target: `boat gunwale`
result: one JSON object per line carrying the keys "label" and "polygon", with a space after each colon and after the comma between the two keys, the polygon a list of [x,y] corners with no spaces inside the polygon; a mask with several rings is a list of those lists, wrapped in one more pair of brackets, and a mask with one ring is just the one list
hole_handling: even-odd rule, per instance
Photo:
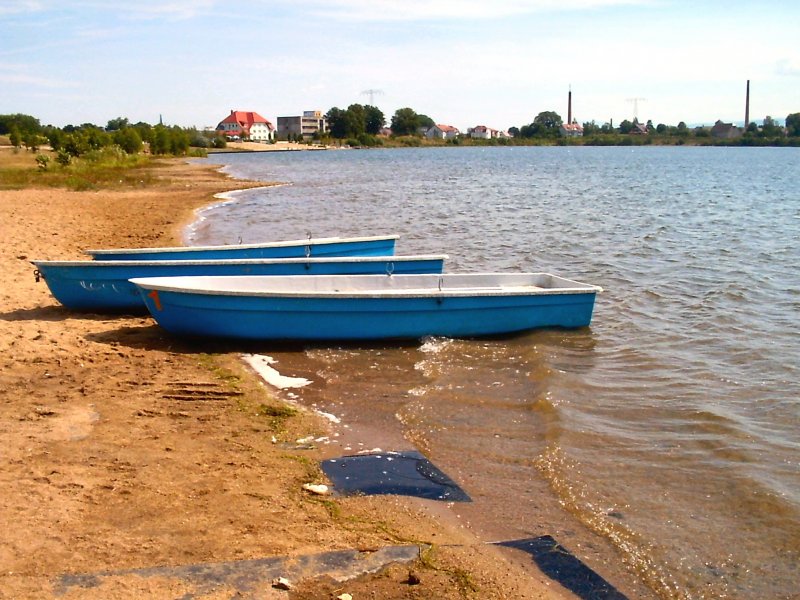
{"label": "boat gunwale", "polygon": [[409,262],[439,260],[447,261],[450,255],[443,254],[435,255],[425,255],[346,256],[269,258],[226,259],[170,260],[87,260],[64,261],[54,260],[30,260],[31,264],[37,267],[88,267],[93,269],[98,268],[150,266],[203,266],[285,264],[328,264],[342,262],[350,263],[369,262]]}
{"label": "boat gunwale", "polygon": [[96,249],[87,249],[83,253],[94,256],[100,256],[108,254],[125,254],[129,253],[154,254],[168,252],[223,251],[221,250],[242,249],[276,248],[300,246],[315,246],[339,243],[357,243],[384,240],[398,240],[400,235],[380,235],[378,236],[313,238],[246,244],[231,244],[211,246],[186,246],[164,247],[126,248]]}
{"label": "boat gunwale", "polygon": [[[442,298],[496,297],[595,294],[603,292],[602,287],[566,279],[567,281],[580,287],[562,287],[548,288],[532,285],[463,286],[459,288],[433,286],[429,287],[397,289],[325,290],[250,290],[190,288],[153,282],[158,279],[174,279],[181,276],[160,278],[133,278],[128,280],[142,289],[197,296],[301,299],[357,299]],[[319,275],[315,276],[299,275],[269,276],[273,281],[276,277],[286,279],[297,277],[340,277],[344,278],[375,277],[420,277],[414,274],[400,275]],[[549,273],[477,273],[449,274],[450,278],[465,275],[478,275],[486,277],[498,276],[525,276],[544,275],[564,280],[565,278]],[[445,282],[448,275],[431,274],[431,277],[441,278]]]}

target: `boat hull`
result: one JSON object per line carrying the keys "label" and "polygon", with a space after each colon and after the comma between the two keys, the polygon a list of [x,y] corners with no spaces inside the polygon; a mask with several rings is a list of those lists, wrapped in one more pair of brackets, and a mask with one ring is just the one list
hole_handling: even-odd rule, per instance
{"label": "boat hull", "polygon": [[264,276],[401,273],[442,273],[446,255],[422,255],[414,256],[353,257],[285,259],[186,261],[33,261],[38,273],[46,282],[52,294],[62,305],[74,310],[104,312],[147,312],[136,286],[128,280],[142,277],[259,275]]}
{"label": "boat hull", "polygon": [[[268,295],[210,292],[179,289],[180,281],[163,282],[143,280],[135,280],[149,310],[160,326],[177,335],[262,340],[350,340],[411,339],[434,335],[450,337],[473,337],[499,335],[546,327],[574,328],[588,326],[591,321],[597,287],[577,283],[580,287],[541,289],[508,293],[501,291],[471,291],[467,288],[452,292],[448,287],[453,276],[440,276],[444,283],[441,291],[436,287],[423,293],[394,291],[384,295],[380,292],[351,295],[333,293],[320,295],[298,293]],[[395,275],[384,279],[399,279],[418,276]]]}
{"label": "boat hull", "polygon": [[85,251],[96,260],[207,260],[230,259],[255,259],[356,256],[389,256],[394,254],[397,236],[375,236],[354,238],[323,238],[275,242],[218,246],[195,246],[163,248],[105,249]]}

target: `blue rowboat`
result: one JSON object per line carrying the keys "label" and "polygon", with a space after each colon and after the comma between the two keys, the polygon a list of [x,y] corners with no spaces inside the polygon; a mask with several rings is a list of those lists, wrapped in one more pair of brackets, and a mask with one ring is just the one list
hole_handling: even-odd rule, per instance
{"label": "blue rowboat", "polygon": [[85,253],[91,255],[94,260],[187,260],[232,259],[287,258],[337,256],[388,256],[394,254],[395,244],[398,236],[374,236],[370,237],[338,238],[314,238],[253,244],[151,248],[109,249],[86,250]]}
{"label": "blue rowboat", "polygon": [[137,288],[128,280],[134,278],[204,275],[213,276],[256,275],[264,276],[338,274],[411,273],[441,273],[446,255],[419,255],[415,256],[386,256],[268,259],[144,261],[32,261],[36,268],[35,276],[44,279],[54,297],[62,304],[70,309],[103,312],[147,312]]}
{"label": "blue rowboat", "polygon": [[196,277],[133,279],[158,325],[177,335],[267,340],[333,340],[418,338],[430,335],[469,337],[504,334],[544,327],[582,327],[590,324],[596,294],[601,288],[544,273],[519,274],[375,275],[355,275],[264,277]]}

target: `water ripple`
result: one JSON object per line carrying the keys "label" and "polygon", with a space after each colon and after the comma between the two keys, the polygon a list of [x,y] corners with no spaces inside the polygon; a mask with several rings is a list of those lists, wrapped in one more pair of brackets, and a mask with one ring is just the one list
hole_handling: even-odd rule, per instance
{"label": "water ripple", "polygon": [[[194,234],[194,243],[300,238],[310,230],[317,236],[399,233],[398,253],[448,253],[450,271],[542,270],[602,285],[592,327],[577,331],[542,331],[497,341],[426,340],[419,348],[381,356],[383,396],[392,397],[395,382],[406,402],[398,411],[411,436],[427,450],[460,462],[456,469],[479,465],[498,476],[495,510],[523,524],[526,516],[508,505],[504,489],[539,472],[572,514],[616,545],[624,560],[664,598],[783,597],[795,593],[800,536],[800,368],[800,199],[797,149],[643,148],[450,148],[439,149],[225,156],[229,171],[237,176],[292,182],[291,186],[238,193],[235,202],[207,211]],[[343,371],[359,357],[339,350],[316,351],[325,376],[355,390],[365,390],[362,379],[376,371]]]}

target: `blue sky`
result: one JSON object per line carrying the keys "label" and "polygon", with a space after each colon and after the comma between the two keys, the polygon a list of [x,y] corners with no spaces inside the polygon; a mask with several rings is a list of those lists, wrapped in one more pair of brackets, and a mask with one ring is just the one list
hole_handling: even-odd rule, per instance
{"label": "blue sky", "polygon": [[0,0],[0,114],[21,112],[58,126],[88,122],[104,125],[115,117],[188,126],[213,127],[233,109],[257,111],[268,118],[369,102],[368,89],[382,90],[373,101],[389,117],[404,106],[461,129],[481,124],[500,129],[528,124],[540,111],[555,110],[566,120],[568,88],[573,90],[573,116],[581,122],[632,119],[636,108],[639,120],[674,125],[683,120],[689,124],[744,120],[746,80],[751,79],[750,119],[760,123],[766,115],[782,121],[789,113],[800,112],[800,3],[795,0],[719,0],[227,0]]}

